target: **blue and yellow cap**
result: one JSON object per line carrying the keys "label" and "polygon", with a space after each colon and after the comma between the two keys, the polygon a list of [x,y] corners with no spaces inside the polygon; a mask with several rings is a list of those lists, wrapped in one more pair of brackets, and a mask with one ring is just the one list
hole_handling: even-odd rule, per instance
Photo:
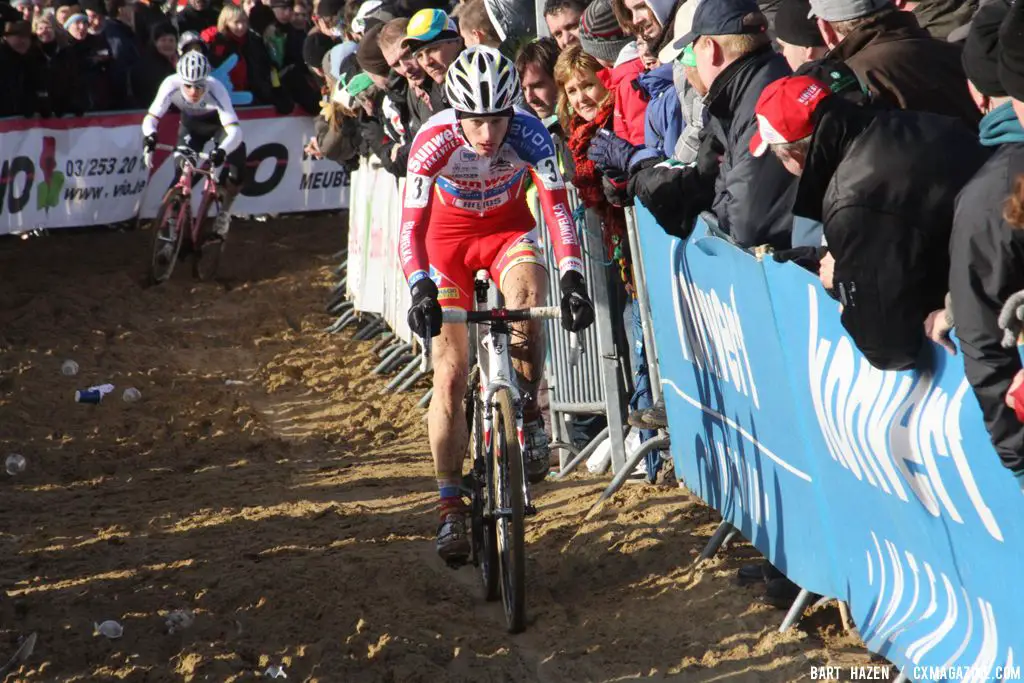
{"label": "blue and yellow cap", "polygon": [[449,40],[459,39],[460,35],[454,22],[444,10],[428,8],[419,11],[412,16],[408,24],[406,35],[401,42],[402,48],[407,47],[414,52],[431,43]]}

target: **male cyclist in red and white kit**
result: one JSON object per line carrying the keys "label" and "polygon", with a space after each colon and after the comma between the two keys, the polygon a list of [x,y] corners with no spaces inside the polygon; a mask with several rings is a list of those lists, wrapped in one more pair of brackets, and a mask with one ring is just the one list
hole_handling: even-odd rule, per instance
{"label": "male cyclist in red and white kit", "polygon": [[[448,562],[455,565],[469,557],[469,541],[466,530],[466,510],[461,495],[462,469],[468,443],[468,431],[462,407],[469,373],[468,331],[465,325],[441,324],[442,308],[473,309],[475,271],[486,269],[499,287],[509,308],[545,306],[547,282],[543,256],[535,231],[535,221],[526,200],[528,173],[536,185],[560,273],[562,326],[576,332],[593,323],[594,310],[585,288],[579,244],[553,142],[540,119],[513,106],[521,88],[514,64],[495,49],[479,46],[463,51],[449,67],[444,87],[452,108],[435,115],[422,126],[410,149],[402,213],[400,257],[413,296],[408,321],[416,335],[437,337],[433,344],[434,388],[428,419],[430,443],[441,500],[436,550]],[[527,476],[532,483],[544,479],[549,469],[547,437],[536,398],[544,361],[543,322],[517,323],[527,340],[512,342],[511,353],[527,399],[524,409]]]}

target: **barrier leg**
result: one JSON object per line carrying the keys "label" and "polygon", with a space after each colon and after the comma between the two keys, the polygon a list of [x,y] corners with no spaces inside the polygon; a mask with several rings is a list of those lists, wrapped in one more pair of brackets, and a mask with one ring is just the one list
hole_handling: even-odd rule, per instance
{"label": "barrier leg", "polygon": [[351,309],[346,316],[345,320],[341,323],[339,327],[339,331],[343,330],[349,325],[355,322],[359,319],[360,314],[357,310]]}
{"label": "barrier leg", "polygon": [[651,451],[670,448],[670,436],[662,435],[646,441],[635,451],[615,475],[612,481],[589,511],[586,517],[587,520],[600,511],[602,504],[619,490],[640,461]]}
{"label": "barrier leg", "polygon": [[347,259],[345,259],[337,266],[332,271],[334,275],[339,276],[347,269]]}
{"label": "barrier leg", "polygon": [[419,367],[419,358],[413,358],[388,384],[381,393],[392,392],[409,377]]}
{"label": "barrier leg", "polygon": [[400,385],[396,388],[396,393],[403,393],[412,387],[417,381],[430,374],[430,371],[420,371],[418,370],[409,377]]}
{"label": "barrier leg", "polygon": [[418,407],[424,409],[428,407],[432,398],[433,394],[433,387],[425,393],[418,403]]}
{"label": "barrier leg", "polygon": [[575,457],[575,458],[556,474],[554,480],[561,480],[570,473],[592,454],[604,439],[608,437],[609,429],[606,427],[593,438]]}
{"label": "barrier leg", "polygon": [[394,361],[404,353],[411,349],[411,345],[407,343],[401,343],[386,354],[381,361],[370,373],[376,375],[388,371]]}
{"label": "barrier leg", "polygon": [[374,318],[354,335],[353,339],[360,341],[365,341],[374,337],[379,331],[385,327],[385,322],[380,318]]}
{"label": "barrier leg", "polygon": [[722,549],[727,549],[729,544],[735,537],[739,535],[739,529],[733,528],[728,534],[725,538],[722,544]]}
{"label": "barrier leg", "polygon": [[343,259],[347,254],[347,248],[343,248],[330,256],[331,259]]}
{"label": "barrier leg", "polygon": [[393,342],[394,338],[394,332],[385,331],[371,349],[371,353],[378,354],[383,349]]}
{"label": "barrier leg", "polygon": [[811,601],[813,594],[806,589],[802,589],[794,601],[780,627],[778,632],[783,633],[787,631],[798,622]]}
{"label": "barrier leg", "polygon": [[350,310],[354,307],[354,302],[348,301],[343,296],[340,297],[331,304],[327,310],[329,314],[338,316],[342,315]]}
{"label": "barrier leg", "polygon": [[[594,290],[591,294],[595,309],[598,313],[595,327],[598,344],[598,351],[601,357],[601,373],[605,391],[606,414],[608,425],[608,435],[611,440],[612,468],[613,472],[618,472],[624,465],[626,457],[623,426],[625,422],[623,392],[623,385],[620,379],[620,374],[623,370],[614,339],[614,324],[611,318],[617,317],[612,313],[610,290],[606,273],[602,271],[594,275]],[[584,234],[590,254],[605,254],[605,247],[602,237],[601,221],[591,209],[586,211],[587,228]]]}
{"label": "barrier leg", "polygon": [[698,561],[703,561],[713,557],[730,536],[737,531],[730,522],[723,520],[711,537],[700,555]]}
{"label": "barrier leg", "polygon": [[342,328],[342,323],[346,321],[349,314],[346,313],[341,315],[329,326],[324,329],[324,332],[328,333],[333,334],[340,332]]}

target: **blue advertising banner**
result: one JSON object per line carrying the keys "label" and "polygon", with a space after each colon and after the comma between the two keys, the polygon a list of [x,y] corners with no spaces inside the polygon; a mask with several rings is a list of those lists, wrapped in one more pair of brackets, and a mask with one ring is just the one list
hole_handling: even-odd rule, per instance
{"label": "blue advertising banner", "polygon": [[934,347],[928,370],[889,373],[871,367],[839,323],[838,304],[826,294],[815,277],[797,266],[761,259],[732,245],[703,219],[687,241],[667,236],[643,207],[637,206],[637,217],[677,474],[691,490],[715,508],[792,580],[809,590],[846,600],[868,647],[901,667],[911,680],[1019,680],[1020,653],[1024,651],[1024,592],[1016,578],[1016,562],[1024,546],[1024,496],[993,450],[960,360]]}

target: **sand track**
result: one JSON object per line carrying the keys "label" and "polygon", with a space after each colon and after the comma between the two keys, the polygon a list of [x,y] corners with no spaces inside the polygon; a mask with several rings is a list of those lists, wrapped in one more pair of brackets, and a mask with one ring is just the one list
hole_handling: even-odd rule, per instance
{"label": "sand track", "polygon": [[[594,521],[582,521],[605,481],[580,478],[544,485],[528,535],[529,628],[515,638],[505,634],[500,606],[480,602],[475,572],[447,570],[432,554],[435,495],[423,423],[413,395],[380,397],[369,346],[320,332],[329,319],[321,313],[331,282],[329,255],[343,244],[337,217],[236,226],[225,259],[225,283],[195,284],[185,268],[161,288],[139,286],[148,233],[87,232],[0,243],[0,455],[21,452],[29,461],[25,474],[0,480],[0,587],[0,661],[14,651],[20,634],[38,633],[36,652],[8,681],[254,681],[269,663],[284,665],[290,681],[440,682],[677,680],[808,681],[812,664],[869,662],[855,640],[837,635],[835,609],[822,609],[789,634],[775,633],[782,614],[758,600],[759,589],[733,586],[734,569],[758,555],[747,545],[738,546],[698,569],[692,564],[718,519],[681,489],[629,486]],[[119,388],[99,406],[76,405],[73,391],[106,380]],[[195,625],[181,633],[164,634],[164,614],[183,607],[195,611]],[[114,618],[125,626],[124,638],[112,642],[92,636],[92,623]],[[58,368],[65,357],[81,365],[79,377],[63,377]],[[143,401],[125,404],[119,394],[128,385],[141,389]]]}

